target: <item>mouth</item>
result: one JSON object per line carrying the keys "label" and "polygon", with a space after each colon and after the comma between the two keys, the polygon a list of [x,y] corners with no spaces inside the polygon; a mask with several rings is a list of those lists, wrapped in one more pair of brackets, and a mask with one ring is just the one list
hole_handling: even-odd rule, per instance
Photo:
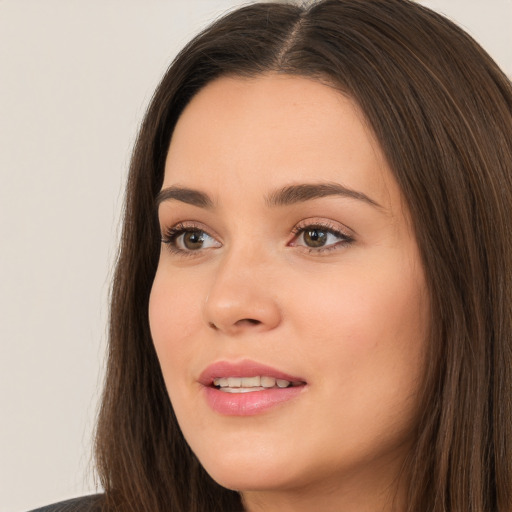
{"label": "mouth", "polygon": [[232,393],[243,393],[263,391],[275,388],[282,389],[292,387],[297,387],[305,384],[304,382],[296,381],[290,381],[285,379],[281,379],[269,376],[255,376],[253,377],[218,377],[213,379],[213,387],[223,392]]}
{"label": "mouth", "polygon": [[307,388],[307,382],[303,378],[294,376],[274,368],[251,361],[247,360],[235,363],[224,361],[215,363],[207,367],[202,373],[199,380],[203,387],[207,404],[217,413],[229,416],[248,416],[262,413],[269,409],[298,397]]}

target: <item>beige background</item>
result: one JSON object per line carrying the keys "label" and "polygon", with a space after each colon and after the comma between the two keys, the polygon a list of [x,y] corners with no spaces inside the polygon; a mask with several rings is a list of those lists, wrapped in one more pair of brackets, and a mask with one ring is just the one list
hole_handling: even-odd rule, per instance
{"label": "beige background", "polygon": [[[209,20],[241,2],[230,0],[0,0],[0,463],[0,512],[20,512],[41,505],[96,490],[89,466],[90,440],[100,387],[106,335],[106,301],[118,233],[123,184],[136,129],[158,79],[180,47]],[[435,0],[423,2],[459,21],[495,58],[512,76],[512,0]]]}

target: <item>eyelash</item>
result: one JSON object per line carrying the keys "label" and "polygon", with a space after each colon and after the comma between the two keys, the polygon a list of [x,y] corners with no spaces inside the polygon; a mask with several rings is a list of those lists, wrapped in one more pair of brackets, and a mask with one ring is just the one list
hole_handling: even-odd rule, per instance
{"label": "eyelash", "polygon": [[205,229],[198,225],[180,223],[172,227],[165,229],[162,237],[161,242],[165,244],[171,253],[184,257],[196,256],[201,251],[186,250],[182,249],[177,246],[177,239],[181,236],[187,233],[203,233],[212,238]]}
{"label": "eyelash", "polygon": [[[317,230],[327,234],[332,235],[340,239],[338,242],[330,244],[329,245],[316,248],[303,245],[299,246],[304,250],[311,254],[320,254],[329,252],[333,250],[337,250],[341,247],[346,247],[350,245],[355,241],[353,237],[349,235],[336,226],[327,222],[313,222],[313,223],[306,221],[299,224],[292,229],[292,233],[295,241],[302,235],[308,231],[312,231]],[[297,246],[296,244],[292,243],[292,246]]]}
{"label": "eyelash", "polygon": [[[344,232],[337,227],[329,223],[315,222],[302,222],[295,226],[291,231],[295,238],[288,244],[293,247],[298,247],[310,254],[323,254],[340,248],[349,246],[355,241],[353,237]],[[186,250],[182,249],[177,246],[177,239],[181,236],[187,233],[203,233],[214,240],[215,238],[199,225],[180,223],[165,230],[162,236],[161,242],[165,244],[171,253],[184,257],[190,257],[197,256],[202,250]],[[328,235],[332,235],[340,239],[338,242],[316,248],[303,245],[299,245],[295,242],[308,231],[313,231],[315,230],[320,231]]]}

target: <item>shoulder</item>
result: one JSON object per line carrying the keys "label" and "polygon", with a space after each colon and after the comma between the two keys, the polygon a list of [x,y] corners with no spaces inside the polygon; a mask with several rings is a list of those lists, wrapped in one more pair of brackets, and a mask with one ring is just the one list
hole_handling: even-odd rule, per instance
{"label": "shoulder", "polygon": [[46,506],[36,509],[30,512],[101,512],[102,498],[101,494],[87,496],[73,499]]}

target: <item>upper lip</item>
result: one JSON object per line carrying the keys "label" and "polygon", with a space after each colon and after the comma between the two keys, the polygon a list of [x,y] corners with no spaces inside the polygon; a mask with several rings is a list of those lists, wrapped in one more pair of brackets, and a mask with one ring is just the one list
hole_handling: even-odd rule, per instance
{"label": "upper lip", "polygon": [[304,379],[300,377],[292,375],[264,364],[249,360],[238,361],[240,362],[221,361],[215,362],[204,369],[200,375],[198,381],[205,386],[212,386],[214,378],[241,377],[247,377],[266,376],[293,382],[300,382],[305,383]]}

